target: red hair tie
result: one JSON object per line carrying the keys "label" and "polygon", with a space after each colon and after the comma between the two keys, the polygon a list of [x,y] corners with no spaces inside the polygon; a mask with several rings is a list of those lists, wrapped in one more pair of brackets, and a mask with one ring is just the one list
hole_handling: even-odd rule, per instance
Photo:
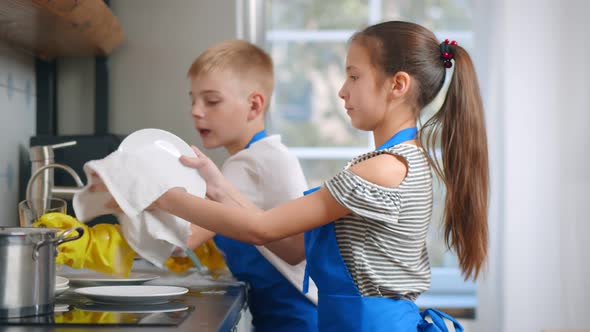
{"label": "red hair tie", "polygon": [[444,67],[447,68],[452,68],[452,64],[451,60],[455,57],[451,50],[450,45],[454,46],[458,45],[456,41],[455,40],[451,41],[448,40],[450,39],[445,39],[444,42],[440,43],[439,48],[441,53],[441,57],[440,58],[443,62]]}

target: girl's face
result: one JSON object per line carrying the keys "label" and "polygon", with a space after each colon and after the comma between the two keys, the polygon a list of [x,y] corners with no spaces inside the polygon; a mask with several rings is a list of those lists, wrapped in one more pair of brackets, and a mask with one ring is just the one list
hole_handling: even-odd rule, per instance
{"label": "girl's face", "polygon": [[190,93],[192,108],[191,112],[195,128],[199,133],[205,148],[215,148],[223,146],[228,149],[234,145],[239,145],[242,133],[246,130],[247,119],[249,110],[248,95],[239,80],[227,70],[216,70],[210,73],[203,74],[191,79],[191,89]]}
{"label": "girl's face", "polygon": [[348,51],[346,59],[346,71],[347,77],[339,92],[339,97],[344,100],[347,113],[351,119],[351,123],[355,128],[369,131],[374,129],[384,117],[387,103],[387,95],[386,80],[378,80],[376,71],[370,60],[369,54],[365,47],[358,43],[352,42]]}

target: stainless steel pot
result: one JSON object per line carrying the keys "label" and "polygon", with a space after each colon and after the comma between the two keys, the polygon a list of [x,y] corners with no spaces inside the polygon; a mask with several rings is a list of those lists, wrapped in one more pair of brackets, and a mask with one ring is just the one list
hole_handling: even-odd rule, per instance
{"label": "stainless steel pot", "polygon": [[[85,231],[80,227],[69,229],[57,236],[61,229],[47,228],[16,228],[0,227],[0,317],[18,317],[47,314],[53,312],[54,302],[55,276],[55,258],[57,254],[57,246],[63,243],[75,240],[81,237]],[[69,236],[76,231],[77,235]]]}

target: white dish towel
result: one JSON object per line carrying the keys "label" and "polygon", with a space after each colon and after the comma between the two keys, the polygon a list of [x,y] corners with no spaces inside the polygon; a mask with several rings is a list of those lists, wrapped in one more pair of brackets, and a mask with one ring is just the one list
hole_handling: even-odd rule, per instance
{"label": "white dish towel", "polygon": [[[88,181],[88,185],[74,196],[73,203],[74,211],[78,220],[84,222],[104,214],[115,214],[120,224],[123,235],[133,250],[153,264],[162,268],[164,263],[177,247],[186,248],[187,239],[191,232],[189,222],[160,210],[146,210],[154,201],[171,188],[181,187],[196,196],[204,197],[205,188],[200,188],[198,183],[187,184],[186,178],[177,176],[179,172],[170,171],[183,167],[177,157],[171,157],[170,153],[154,146],[149,146],[135,153],[115,151],[103,159],[90,161],[85,164],[84,168]],[[259,252],[301,292],[306,262],[293,266],[288,264],[265,247],[257,246]],[[94,171],[99,175],[109,192],[90,192],[89,188],[95,181],[91,175]],[[310,278],[309,291],[306,296],[312,303],[317,304],[317,287]],[[111,198],[115,199],[123,212],[108,209],[104,206]]]}
{"label": "white dish towel", "polygon": [[[176,157],[171,157],[169,153],[155,146],[148,146],[134,153],[124,152],[119,150],[112,153],[103,159],[90,161],[84,165],[84,170],[88,179],[88,185],[74,196],[73,205],[76,216],[80,221],[85,222],[97,216],[107,214],[115,214],[121,226],[123,235],[133,250],[150,262],[159,267],[163,267],[163,263],[168,259],[176,247],[186,248],[187,239],[191,232],[189,222],[160,210],[146,210],[154,201],[171,188],[182,187],[190,193],[197,196],[204,197],[205,188],[199,188],[197,183],[187,185],[187,180],[174,171],[184,167]],[[95,181],[91,175],[92,171],[97,173],[107,187],[109,192],[90,192],[89,188]],[[115,199],[123,212],[106,209],[105,205],[111,198]]]}

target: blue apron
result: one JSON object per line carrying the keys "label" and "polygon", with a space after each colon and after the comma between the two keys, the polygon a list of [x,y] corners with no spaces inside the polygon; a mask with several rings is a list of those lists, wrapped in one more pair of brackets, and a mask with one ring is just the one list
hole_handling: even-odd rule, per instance
{"label": "blue apron", "polygon": [[[341,256],[335,234],[334,223],[330,223],[305,233],[305,248],[307,264],[303,288],[305,293],[308,287],[308,276],[312,277],[318,288],[318,309],[319,331],[351,332],[368,331],[372,332],[391,331],[410,331],[431,332],[448,331],[442,318],[446,318],[453,322],[456,331],[463,331],[461,325],[451,317],[435,309],[428,309],[421,313],[414,302],[407,300],[362,296],[351,276]],[[381,146],[377,150],[389,147],[414,138],[416,133],[416,128],[409,128],[401,131]],[[430,316],[433,323],[425,321],[425,316]],[[314,188],[306,193],[318,190]]]}
{"label": "blue apron", "polygon": [[[317,307],[312,303],[281,274],[277,269],[262,256],[255,246],[228,238],[217,234],[214,238],[214,242],[223,253],[229,269],[236,278],[249,284],[248,297],[248,304],[253,317],[253,325],[256,332],[276,331],[297,332],[317,331]],[[255,135],[245,148],[247,148],[253,143],[267,136],[264,130]]]}

